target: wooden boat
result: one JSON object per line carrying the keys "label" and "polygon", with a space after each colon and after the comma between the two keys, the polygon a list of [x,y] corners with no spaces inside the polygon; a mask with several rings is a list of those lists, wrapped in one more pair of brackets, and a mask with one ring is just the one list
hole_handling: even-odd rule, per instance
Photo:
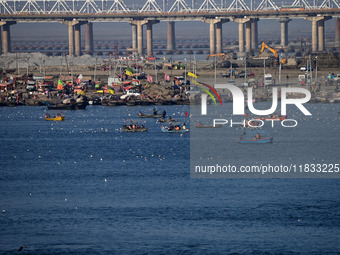
{"label": "wooden boat", "polygon": [[78,103],[76,104],[65,104],[49,105],[47,106],[49,110],[73,110],[82,109],[86,109],[87,103]]}
{"label": "wooden boat", "polygon": [[76,104],[58,104],[56,105],[49,105],[47,106],[49,110],[75,110],[76,106]]}
{"label": "wooden boat", "polygon": [[279,120],[281,121],[287,119],[287,116],[279,115],[272,115],[274,116],[266,117],[254,117],[254,119],[258,119],[263,121],[268,120]]}
{"label": "wooden boat", "polygon": [[216,124],[218,125],[213,126],[215,125],[195,125],[196,128],[220,128],[223,126],[220,124]]}
{"label": "wooden boat", "polygon": [[66,116],[56,116],[54,117],[45,117],[45,120],[50,121],[64,121],[65,117]]}
{"label": "wooden boat", "polygon": [[122,128],[124,132],[145,132],[149,129],[147,128],[142,128],[128,129],[130,128],[126,125],[125,124]]}
{"label": "wooden boat", "polygon": [[150,115],[142,114],[138,114],[139,118],[160,118],[164,116],[161,114],[154,114]]}
{"label": "wooden boat", "polygon": [[257,139],[253,138],[255,139],[247,140],[241,139],[237,139],[235,140],[239,143],[246,144],[257,144],[272,143],[273,141],[273,137],[264,137],[266,138]]}
{"label": "wooden boat", "polygon": [[158,120],[160,121],[158,122],[165,123],[169,123],[180,122],[176,120],[171,118],[167,119],[162,118]]}
{"label": "wooden boat", "polygon": [[165,127],[161,127],[162,132],[169,133],[185,133],[189,131],[189,129],[183,129],[175,130],[175,128],[170,130],[168,129],[170,128]]}

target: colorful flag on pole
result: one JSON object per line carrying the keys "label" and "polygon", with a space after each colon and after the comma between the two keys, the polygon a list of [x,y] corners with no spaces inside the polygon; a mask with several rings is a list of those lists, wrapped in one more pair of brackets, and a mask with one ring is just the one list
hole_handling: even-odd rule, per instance
{"label": "colorful flag on pole", "polygon": [[153,76],[149,75],[147,75],[147,81],[152,83],[153,81],[154,83],[154,79]]}
{"label": "colorful flag on pole", "polygon": [[76,84],[80,84],[81,81],[83,77],[81,73],[76,80]]}
{"label": "colorful flag on pole", "polygon": [[198,76],[191,72],[188,72],[188,76],[190,76],[194,78],[198,78]]}
{"label": "colorful flag on pole", "polygon": [[128,67],[127,66],[126,70],[132,73],[134,73],[134,70],[132,68]]}
{"label": "colorful flag on pole", "polygon": [[133,76],[133,73],[127,69],[126,70],[125,74],[129,76]]}
{"label": "colorful flag on pole", "polygon": [[170,81],[170,77],[168,73],[167,75],[165,72],[164,77],[165,82],[166,81]]}
{"label": "colorful flag on pole", "polygon": [[57,88],[59,90],[63,90],[63,83],[59,78]]}

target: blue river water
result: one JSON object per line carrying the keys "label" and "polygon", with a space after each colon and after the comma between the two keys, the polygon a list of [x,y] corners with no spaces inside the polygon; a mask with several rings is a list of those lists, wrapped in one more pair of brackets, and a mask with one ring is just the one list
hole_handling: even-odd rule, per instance
{"label": "blue river water", "polygon": [[[89,106],[86,110],[70,111],[65,112],[66,118],[64,122],[46,122],[43,117],[47,109],[43,107],[0,108],[0,254],[201,254],[340,254],[340,183],[338,179],[190,179],[190,134],[176,134],[162,133],[159,124],[153,119],[142,120],[149,129],[147,133],[123,133],[120,129],[125,120],[135,119],[139,110],[150,114],[153,107],[113,107]],[[185,121],[184,113],[190,109],[186,106],[159,106],[159,111],[164,109],[174,118]]]}

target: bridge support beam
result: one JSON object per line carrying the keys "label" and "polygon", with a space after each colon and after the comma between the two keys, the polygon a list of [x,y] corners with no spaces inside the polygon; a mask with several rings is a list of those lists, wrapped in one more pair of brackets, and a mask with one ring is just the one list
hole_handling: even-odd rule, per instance
{"label": "bridge support beam", "polygon": [[155,23],[156,24],[160,22],[157,20],[151,20],[146,23],[147,29],[147,56],[149,57],[153,56],[153,38],[152,27]]}
{"label": "bridge support beam", "polygon": [[90,54],[94,51],[93,34],[93,23],[89,22],[85,24],[85,52],[89,54]]}
{"label": "bridge support beam", "polygon": [[80,22],[77,20],[73,20],[71,21],[62,21],[61,23],[68,26],[68,30],[69,50],[69,56],[75,56],[73,55],[79,56],[81,55],[80,40],[80,26],[86,23],[87,22]]}
{"label": "bridge support beam", "polygon": [[336,18],[335,33],[335,46],[336,48],[340,48],[340,18],[338,17]]}
{"label": "bridge support beam", "polygon": [[251,42],[252,48],[253,49],[257,49],[258,47],[258,23],[259,19],[253,19],[251,25],[251,36],[252,44]]}
{"label": "bridge support beam", "polygon": [[[2,27],[2,36],[0,37],[2,40],[1,46],[2,50],[3,53],[6,54],[10,52],[11,52],[11,42],[10,29],[10,25],[16,24],[17,23],[13,21],[9,22],[4,21],[0,22],[0,27]],[[1,54],[1,50],[0,52]]]}
{"label": "bridge support beam", "polygon": [[132,48],[135,52],[137,49],[137,26],[134,24],[130,24],[132,27]]}
{"label": "bridge support beam", "polygon": [[[248,18],[234,18],[236,19],[232,19],[232,21],[238,23],[239,25],[239,53],[244,53],[245,49],[244,44],[244,24],[250,21],[252,19]],[[250,44],[251,45],[249,41],[248,46],[248,48]],[[250,38],[249,36],[249,40],[250,42]],[[238,54],[241,55],[243,54]]]}
{"label": "bridge support beam", "polygon": [[175,50],[176,48],[175,30],[175,23],[174,21],[170,21],[168,22],[167,39],[167,50],[170,51]]}
{"label": "bridge support beam", "polygon": [[[209,23],[210,27],[210,54],[221,53],[222,51],[222,24],[229,21],[230,20],[218,19],[204,19],[203,22],[208,23]],[[216,27],[215,25],[216,23]],[[217,31],[217,35],[216,33]]]}
{"label": "bridge support beam", "polygon": [[[332,17],[325,17],[327,16],[321,17],[323,16],[319,16],[315,17],[308,17],[304,19],[308,20],[312,22],[312,51],[315,52],[319,50],[324,51],[324,21],[325,21],[331,18]],[[323,21],[320,26],[322,27],[318,29],[321,20],[322,21]],[[319,34],[318,36],[318,30],[322,33],[321,35]],[[321,46],[320,44],[318,48],[318,42],[320,43],[321,41]]]}
{"label": "bridge support beam", "polygon": [[137,29],[137,51],[140,56],[144,55],[143,54],[143,25],[148,23],[148,21],[146,20],[134,20],[136,21],[131,21],[130,24],[135,25],[136,25]]}
{"label": "bridge support beam", "polygon": [[318,21],[318,51],[325,51],[325,28],[324,30],[325,21],[326,21],[332,18],[330,17],[324,17],[324,19]]}
{"label": "bridge support beam", "polygon": [[220,22],[216,23],[216,53],[218,53],[218,54],[223,52],[222,47],[223,44],[222,39],[222,24],[230,21],[227,19],[225,20],[221,20]]}
{"label": "bridge support beam", "polygon": [[250,21],[245,23],[246,25],[246,51],[247,53],[251,53],[252,51],[252,47],[251,32],[251,23]]}
{"label": "bridge support beam", "polygon": [[280,18],[279,21],[281,24],[281,46],[285,48],[286,46],[287,48],[288,42],[288,25],[289,21],[291,21],[290,19],[285,17],[286,18]]}
{"label": "bridge support beam", "polygon": [[74,27],[75,32],[74,34],[75,38],[74,42],[75,40],[75,55],[77,56],[81,56],[81,37],[80,24],[76,24]]}

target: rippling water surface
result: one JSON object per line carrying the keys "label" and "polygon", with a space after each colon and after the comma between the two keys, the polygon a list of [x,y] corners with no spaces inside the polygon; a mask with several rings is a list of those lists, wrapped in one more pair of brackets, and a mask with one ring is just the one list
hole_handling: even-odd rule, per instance
{"label": "rippling water surface", "polygon": [[[67,111],[65,122],[46,122],[43,118],[46,109],[41,107],[0,108],[0,253],[14,254],[23,245],[21,253],[42,254],[124,254],[128,253],[139,254],[255,254],[271,253],[276,254],[335,254],[340,252],[340,185],[338,179],[190,179],[189,167],[190,147],[189,134],[168,134],[160,132],[160,125],[152,119],[145,120],[149,130],[145,133],[121,133],[120,128],[126,119],[136,119],[138,111],[152,112],[152,107],[112,107],[90,106],[84,111]],[[190,110],[185,106],[161,106],[174,117],[184,121],[184,112]]]}

